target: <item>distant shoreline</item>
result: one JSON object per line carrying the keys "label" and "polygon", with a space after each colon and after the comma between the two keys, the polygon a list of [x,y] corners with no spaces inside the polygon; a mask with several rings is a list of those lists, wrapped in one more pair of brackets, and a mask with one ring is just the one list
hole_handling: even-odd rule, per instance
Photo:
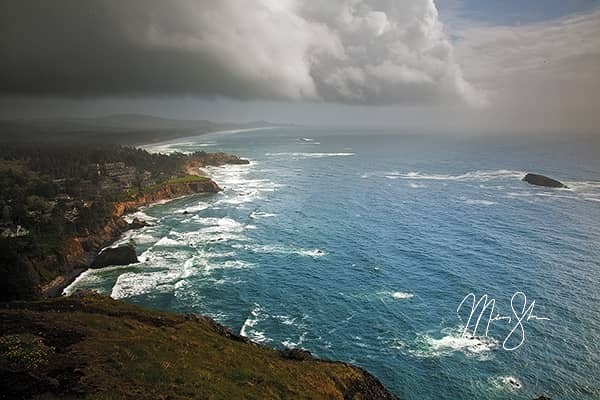
{"label": "distant shoreline", "polygon": [[[279,126],[269,126],[267,127],[245,128],[240,129],[222,130],[199,133],[194,135],[184,136],[162,141],[136,144],[135,147],[141,149],[152,152],[152,147],[166,146],[170,145],[188,143],[185,141],[191,139],[212,134],[225,134],[234,133],[249,132],[263,130],[268,130],[284,128]],[[161,153],[158,150],[157,153]]]}

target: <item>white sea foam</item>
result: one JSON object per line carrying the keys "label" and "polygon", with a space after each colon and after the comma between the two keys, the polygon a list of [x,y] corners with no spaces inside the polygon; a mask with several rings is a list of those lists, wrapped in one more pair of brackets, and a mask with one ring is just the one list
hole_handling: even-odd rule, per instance
{"label": "white sea foam", "polygon": [[195,205],[190,206],[174,211],[177,213],[196,213],[196,212],[204,210],[210,207],[211,206],[207,203],[203,202],[199,202]]}
{"label": "white sea foam", "polygon": [[231,247],[245,250],[250,251],[257,253],[276,254],[293,254],[308,257],[318,258],[326,255],[326,252],[320,249],[314,249],[296,248],[288,246],[282,245],[264,245],[236,244]]}
{"label": "white sea foam", "polygon": [[126,232],[117,240],[109,246],[113,248],[118,247],[131,241],[133,241],[136,245],[154,243],[157,239],[149,233],[145,231],[130,230]]}
{"label": "white sea foam", "polygon": [[514,390],[517,389],[521,389],[523,385],[519,379],[513,376],[503,376],[498,378],[500,379],[500,380],[505,386]]}
{"label": "white sea foam", "polygon": [[403,292],[397,291],[398,292],[394,292],[390,295],[395,299],[409,299],[414,297],[414,294],[412,293]]}
{"label": "white sea foam", "polygon": [[167,237],[163,237],[153,246],[160,247],[174,247],[186,245],[180,241]]}
{"label": "white sea foam", "polygon": [[276,191],[281,185],[266,179],[256,179],[249,177],[252,171],[256,167],[257,162],[251,161],[250,165],[232,165],[217,167],[210,167],[206,168],[208,174],[216,180],[225,190],[220,193],[221,199],[216,202],[216,204],[241,205],[263,198],[264,193]]}
{"label": "white sea foam", "polygon": [[96,274],[96,270],[92,269],[88,269],[79,275],[71,284],[64,288],[62,294],[68,296],[72,295],[82,284],[91,283],[99,280]]}
{"label": "white sea foam", "polygon": [[130,223],[136,218],[142,221],[148,222],[152,222],[157,221],[157,218],[150,216],[143,211],[141,210],[140,210],[133,213],[129,214],[123,216],[126,222]]}
{"label": "white sea foam", "polygon": [[489,206],[497,204],[496,202],[488,200],[478,199],[468,199],[464,200],[465,204],[472,205],[478,205]]}
{"label": "white sea foam", "polygon": [[290,316],[286,315],[274,315],[273,318],[280,321],[282,324],[290,326],[295,324],[296,318],[291,318]]}
{"label": "white sea foam", "polygon": [[320,142],[315,141],[315,139],[309,138],[300,138],[299,141],[305,144],[312,145],[320,145]]}
{"label": "white sea foam", "polygon": [[499,376],[488,379],[489,384],[495,389],[499,391],[505,391],[514,392],[522,388],[523,386],[522,382],[518,378],[514,376],[509,375],[507,376]]}
{"label": "white sea foam", "polygon": [[182,278],[182,271],[172,270],[164,271],[130,272],[120,275],[112,289],[111,297],[117,299],[126,298],[147,293],[166,292],[171,292],[174,288],[174,284]]}
{"label": "white sea foam", "polygon": [[187,251],[158,250],[154,248],[150,248],[142,254],[139,258],[142,262],[141,267],[144,268],[140,271],[133,271],[124,273],[119,276],[111,291],[111,297],[116,298],[125,298],[149,293],[164,292],[171,292],[183,285],[182,281],[206,271],[206,267],[195,260],[190,258]]}
{"label": "white sea foam", "polygon": [[290,157],[294,159],[313,158],[338,157],[353,156],[356,154],[355,153],[349,152],[326,153],[308,152],[282,152],[280,153],[266,153],[265,156],[281,156]]}
{"label": "white sea foam", "polygon": [[490,337],[472,336],[463,336],[461,327],[450,329],[443,329],[441,332],[444,336],[440,338],[433,337],[429,334],[420,334],[416,340],[414,347],[410,347],[406,350],[415,356],[425,358],[432,357],[449,356],[456,352],[460,352],[469,357],[475,357],[482,361],[489,359],[492,351],[498,348],[498,341]]}
{"label": "white sea foam", "polygon": [[503,197],[510,199],[518,199],[532,203],[538,201],[543,201],[543,199],[561,199],[581,201],[600,201],[600,193],[574,191],[566,189],[554,189],[532,188],[528,190],[514,191],[506,193]]}
{"label": "white sea foam", "polygon": [[410,182],[409,185],[412,188],[424,188],[427,186],[425,185],[412,182]]}
{"label": "white sea foam", "polygon": [[277,214],[260,211],[255,211],[251,213],[250,217],[254,219],[264,218],[275,217],[277,216]]}
{"label": "white sea foam", "polygon": [[217,218],[215,217],[200,217],[198,216],[193,218],[193,221],[206,226],[202,231],[207,232],[239,232],[244,230],[244,225],[233,219],[228,217]]}
{"label": "white sea foam", "polygon": [[217,269],[244,269],[253,268],[255,265],[251,263],[240,260],[230,260],[220,263],[212,263],[206,266],[206,271],[209,271]]}
{"label": "white sea foam", "polygon": [[401,173],[397,172],[393,174],[403,179],[426,180],[439,180],[462,181],[488,181],[498,179],[521,179],[524,174],[522,171],[508,170],[503,169],[497,170],[488,171],[480,170],[467,172],[463,174],[454,175],[444,174],[431,174],[413,171],[406,173]]}
{"label": "white sea foam", "polygon": [[254,341],[259,342],[265,342],[266,338],[263,332],[255,330],[254,328],[259,321],[262,320],[261,315],[263,311],[259,304],[255,303],[250,315],[245,321],[240,331],[240,335],[247,337]]}
{"label": "white sea foam", "polygon": [[288,348],[300,348],[303,343],[304,343],[306,336],[308,332],[303,332],[295,342],[292,342],[289,338],[286,340],[281,342],[283,346],[287,347]]}

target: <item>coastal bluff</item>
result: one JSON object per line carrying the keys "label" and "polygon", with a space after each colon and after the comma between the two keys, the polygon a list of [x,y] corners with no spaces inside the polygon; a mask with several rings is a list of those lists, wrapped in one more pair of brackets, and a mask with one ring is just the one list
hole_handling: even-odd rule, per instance
{"label": "coastal bluff", "polygon": [[[98,258],[98,252],[115,241],[126,231],[142,224],[139,220],[129,225],[123,216],[151,204],[186,196],[217,193],[222,190],[217,183],[204,175],[202,167],[232,164],[249,164],[248,160],[230,154],[198,152],[190,154],[177,153],[168,155],[151,154],[142,150],[115,146],[101,147],[78,147],[74,149],[67,147],[38,148],[33,154],[29,149],[14,150],[11,156],[19,159],[0,162],[0,170],[7,179],[0,201],[2,211],[0,247],[0,301],[27,300],[60,295],[63,289]],[[23,182],[28,182],[24,191],[18,188]],[[52,163],[47,160],[61,160]],[[37,158],[30,159],[34,153]]]}
{"label": "coastal bluff", "polygon": [[398,399],[372,375],[360,368],[346,363],[321,360],[313,357],[307,351],[277,350],[260,345],[234,333],[207,317],[193,314],[182,315],[145,309],[90,292],[77,292],[72,296],[33,302],[16,302],[0,305],[0,392],[12,398],[32,398],[61,399],[65,398],[178,399],[354,399],[389,400]]}
{"label": "coastal bluff", "polygon": [[85,234],[72,237],[65,241],[59,250],[42,256],[35,257],[23,256],[11,264],[6,264],[7,271],[3,271],[3,289],[0,300],[27,299],[35,299],[41,297],[52,297],[60,294],[63,288],[79,274],[90,266],[96,258],[99,251],[119,238],[130,227],[124,218],[125,214],[133,212],[141,207],[150,205],[157,202],[195,194],[207,194],[220,192],[220,187],[212,179],[204,177],[174,179],[151,187],[142,192],[129,195],[122,200],[112,203],[112,211],[105,224],[95,231],[89,231]]}

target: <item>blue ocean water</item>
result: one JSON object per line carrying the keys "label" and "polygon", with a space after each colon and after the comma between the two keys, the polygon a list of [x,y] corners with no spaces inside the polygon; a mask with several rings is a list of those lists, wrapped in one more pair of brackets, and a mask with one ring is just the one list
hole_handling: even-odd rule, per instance
{"label": "blue ocean water", "polygon": [[[144,306],[206,314],[253,339],[274,347],[293,346],[307,349],[320,357],[351,362],[368,369],[403,399],[530,399],[543,393],[555,399],[600,399],[600,148],[594,140],[575,140],[571,138],[456,138],[374,132],[291,128],[209,134],[151,147],[152,151],[226,151],[252,160],[251,165],[210,168],[206,171],[225,189],[220,194],[183,198],[144,209],[138,215],[154,223],[123,238],[136,241],[142,263],[126,267],[113,267],[85,272],[66,292],[88,287]],[[522,322],[526,338],[518,350],[506,351],[502,344],[516,321],[492,321],[487,338],[481,326],[476,335],[462,335],[469,314],[466,306],[457,314],[458,305],[468,293],[494,297],[499,315],[511,317],[511,298],[516,291],[526,293],[528,305],[535,300],[533,315],[550,319],[530,319]],[[568,183],[569,190],[534,187],[520,181],[526,171],[544,173]],[[517,344],[522,333],[519,328],[507,344]],[[522,307],[522,297],[515,298],[515,309]]]}

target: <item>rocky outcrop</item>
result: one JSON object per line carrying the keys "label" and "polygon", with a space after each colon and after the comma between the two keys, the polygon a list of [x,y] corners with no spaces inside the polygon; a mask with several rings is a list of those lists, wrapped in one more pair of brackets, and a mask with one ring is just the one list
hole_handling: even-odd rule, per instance
{"label": "rocky outcrop", "polygon": [[138,218],[134,218],[129,224],[127,229],[129,230],[133,230],[140,229],[151,225],[146,222],[147,221],[143,221]]}
{"label": "rocky outcrop", "polygon": [[286,348],[281,350],[280,349],[280,353],[283,358],[290,360],[303,361],[315,359],[310,352],[306,350],[295,348]]}
{"label": "rocky outcrop", "polygon": [[522,179],[523,181],[533,185],[548,187],[555,188],[567,188],[567,186],[561,182],[543,175],[536,174],[532,173],[527,173]]}
{"label": "rocky outcrop", "polygon": [[115,265],[127,265],[139,262],[136,252],[135,246],[131,244],[122,245],[122,246],[106,248],[99,253],[91,265],[92,268],[98,268]]}
{"label": "rocky outcrop", "polygon": [[208,166],[237,165],[249,164],[249,161],[234,155],[223,153],[209,153],[199,152],[190,157],[190,159],[185,163],[184,169],[188,174],[195,175],[201,175],[201,168]]}
{"label": "rocky outcrop", "polygon": [[235,155],[227,154],[222,152],[216,153],[208,153],[200,152],[195,154],[194,154],[188,162],[188,165],[192,165],[197,167],[212,166],[219,166],[229,164],[233,165],[238,164],[242,165],[245,164],[249,164],[249,161],[241,158]]}

